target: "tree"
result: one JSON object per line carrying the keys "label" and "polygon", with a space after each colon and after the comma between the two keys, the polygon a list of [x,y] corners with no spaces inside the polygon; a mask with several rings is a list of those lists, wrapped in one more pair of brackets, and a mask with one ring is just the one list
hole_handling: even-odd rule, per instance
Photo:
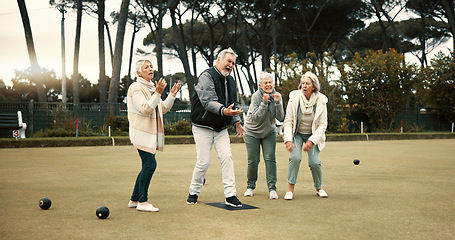
{"label": "tree", "polygon": [[17,101],[39,101],[39,94],[36,87],[37,84],[36,79],[42,79],[44,80],[39,82],[43,84],[43,91],[45,95],[44,102],[58,102],[58,97],[61,93],[61,80],[56,78],[54,70],[48,70],[44,68],[41,68],[37,71],[31,67],[21,71],[16,71],[15,74],[16,75],[12,80],[13,85],[9,92],[9,96],[10,100]]}
{"label": "tree", "polygon": [[122,0],[122,1],[119,13],[119,18],[117,30],[115,46],[114,53],[114,59],[112,73],[112,77],[109,90],[109,95],[108,102],[112,104],[113,103],[117,103],[120,81],[121,66],[123,53],[123,46],[125,31],[128,15],[129,0]]}
{"label": "tree", "polygon": [[[38,73],[40,68],[38,62],[35,50],[32,31],[30,26],[30,22],[25,2],[24,0],[17,0],[19,8],[24,29],[27,47],[32,70],[32,73]],[[33,76],[36,77],[36,86],[38,94],[38,101],[43,102],[45,101],[45,95],[44,90],[41,79],[38,78],[38,76]]]}
{"label": "tree", "polygon": [[436,9],[440,6],[430,1],[422,0],[410,0],[406,3],[406,7],[419,16],[419,18],[412,19],[400,22],[399,25],[405,25],[404,27],[400,27],[403,31],[403,37],[411,41],[417,38],[416,44],[417,48],[413,50],[417,52],[415,55],[421,63],[421,66],[424,67],[428,65],[427,58],[427,54],[433,50],[443,42],[447,41],[450,36],[449,31],[445,22],[436,20]]}
{"label": "tree", "polygon": [[364,28],[365,24],[362,20],[370,18],[371,14],[368,10],[367,5],[361,0],[339,1],[332,1],[306,0],[285,6],[282,20],[279,21],[279,30],[278,42],[286,42],[281,47],[281,60],[291,53],[296,52],[301,59],[305,58],[308,52],[315,52],[319,61],[323,61],[324,53],[330,50],[336,57],[341,48],[349,49],[349,45],[345,46],[349,37],[358,30]]}
{"label": "tree", "polygon": [[[106,89],[105,60],[104,31],[104,27],[108,32],[108,26],[104,18],[105,10],[105,0],[95,1],[97,0],[62,0],[57,2],[56,0],[49,0],[50,6],[54,6],[68,8],[72,8],[76,7],[77,14],[76,25],[75,44],[73,60],[73,72],[72,76],[73,82],[73,103],[80,103],[79,92],[79,87],[80,83],[78,82],[84,79],[77,79],[77,77],[82,75],[79,72],[79,62],[80,44],[82,20],[82,14],[85,13],[89,15],[96,13],[98,20],[98,44],[99,66],[99,84],[100,96],[99,98],[101,102],[106,102],[106,98],[107,94]],[[110,36],[108,36],[110,42]]]}
{"label": "tree", "polygon": [[447,20],[447,25],[452,34],[452,39],[453,43],[452,50],[455,51],[455,1],[453,0],[439,0],[442,7],[441,11],[440,12],[444,15]]}
{"label": "tree", "polygon": [[337,128],[335,123],[340,121],[340,118],[334,110],[341,102],[341,98],[336,85],[329,84],[329,76],[333,75],[333,72],[329,70],[333,63],[334,56],[329,53],[326,53],[322,61],[311,62],[311,59],[317,54],[313,52],[308,54],[309,57],[301,60],[298,57],[296,53],[288,55],[286,61],[278,61],[275,56],[273,60],[277,62],[278,68],[273,70],[279,78],[280,84],[276,85],[277,90],[280,92],[283,98],[283,103],[286,107],[289,100],[289,93],[294,90],[297,90],[302,76],[308,71],[315,73],[319,80],[320,84],[320,91],[328,97],[329,101],[327,105],[328,108],[329,130],[333,131]]}
{"label": "tree", "polygon": [[107,101],[107,92],[105,64],[105,42],[104,35],[105,33],[104,29],[105,21],[105,0],[99,0],[98,3],[98,44],[99,67],[99,92],[100,98],[99,98],[101,103],[106,103]]}
{"label": "tree", "polygon": [[79,95],[79,78],[78,80],[79,72],[79,63],[80,41],[81,34],[82,12],[82,0],[77,0],[76,4],[77,6],[77,19],[76,24],[75,45],[74,49],[73,68],[73,72],[72,76],[73,82],[73,103],[77,104],[80,102]]}
{"label": "tree", "polygon": [[426,18],[422,16],[421,18],[407,20],[397,23],[397,26],[402,34],[404,40],[403,45],[404,52],[410,52],[418,58],[422,67],[428,66],[427,55],[435,49],[442,43],[447,41],[450,37],[450,33],[448,31],[444,22],[436,20],[432,18]]}
{"label": "tree", "polygon": [[[420,61],[422,66],[426,66],[426,54],[433,50],[443,42],[447,40],[448,34],[443,22],[435,20],[431,18],[414,18],[395,22],[395,26],[400,33],[401,43],[403,53],[409,52],[415,55]],[[351,51],[357,51],[363,53],[370,50],[375,50],[382,49],[384,39],[383,38],[383,33],[379,22],[373,22],[366,28],[355,33],[349,40],[349,44]],[[400,39],[395,38],[389,40],[390,45],[398,45],[394,42]],[[345,54],[344,56],[347,61],[354,55],[354,52],[351,54]],[[391,29],[384,30],[389,34],[390,34]]]}
{"label": "tree", "polygon": [[78,79],[80,79],[80,101],[84,103],[89,103],[100,102],[99,97],[99,87],[97,84],[93,84],[86,78],[82,76],[79,76]]}
{"label": "tree", "polygon": [[[383,49],[384,51],[388,49],[383,47],[387,46],[395,46],[397,45],[396,41],[402,41],[400,45],[408,45],[407,49],[414,50],[415,45],[409,42],[395,38],[389,38],[385,37],[392,34],[390,28],[383,29],[383,23],[377,21],[369,24],[369,26],[357,32],[348,40],[348,44],[349,54],[345,53],[344,58],[348,60],[353,57],[356,52],[365,53],[370,50],[376,50]],[[412,45],[414,47],[408,47]]]}
{"label": "tree", "polygon": [[431,62],[431,66],[421,69],[421,80],[417,90],[417,95],[419,98],[422,105],[427,108],[433,108],[437,110],[436,112],[439,118],[449,123],[455,122],[455,53],[445,55],[440,51]]}
{"label": "tree", "polygon": [[12,87],[10,87],[6,86],[6,85],[2,79],[0,79],[0,101],[19,101],[19,100],[14,98],[13,95]]}
{"label": "tree", "polygon": [[[128,68],[128,72],[126,80],[126,87],[128,87],[131,83],[132,78],[131,76],[132,60],[134,52],[134,44],[137,32],[143,27],[144,27],[145,17],[137,8],[139,7],[133,4],[132,7],[135,11],[130,11],[129,10],[127,23],[131,24],[133,28],[133,31],[130,46],[129,57]],[[118,12],[113,12],[112,11],[111,16],[114,20],[113,19],[113,23],[117,23],[119,15]]]}
{"label": "tree", "polygon": [[350,106],[352,115],[362,121],[370,123],[370,130],[391,130],[394,121],[401,110],[410,99],[411,91],[414,86],[415,80],[415,67],[404,62],[404,55],[399,53],[393,49],[391,49],[384,53],[380,50],[376,51],[369,50],[366,55],[356,53],[351,61],[345,63],[339,64],[339,69],[341,73],[341,78],[339,82],[341,93],[346,99],[346,103]]}
{"label": "tree", "polygon": [[[164,39],[163,34],[163,19],[167,11],[168,7],[167,1],[159,0],[156,1],[152,0],[136,0],[137,3],[142,10],[144,14],[145,19],[150,29],[152,37],[155,43],[155,49],[157,61],[158,73],[159,77],[164,75],[163,70],[163,43]],[[151,18],[147,16],[149,12],[151,14]]]}
{"label": "tree", "polygon": [[188,89],[191,97],[194,92],[194,81],[193,76],[191,73],[185,40],[185,36],[182,31],[182,27],[183,23],[182,21],[185,10],[181,11],[179,1],[175,0],[168,1],[171,20],[172,22],[172,27],[173,33],[176,37],[176,41],[177,49],[178,54],[183,66],[186,78],[188,85]]}
{"label": "tree", "polygon": [[[383,44],[380,49],[386,49],[393,48],[398,49],[398,52],[402,53],[403,51],[401,43],[401,36],[395,24],[395,19],[405,8],[406,1],[402,0],[370,0],[369,3],[370,8],[376,17],[380,27],[381,27]],[[389,27],[391,30],[388,31]]]}

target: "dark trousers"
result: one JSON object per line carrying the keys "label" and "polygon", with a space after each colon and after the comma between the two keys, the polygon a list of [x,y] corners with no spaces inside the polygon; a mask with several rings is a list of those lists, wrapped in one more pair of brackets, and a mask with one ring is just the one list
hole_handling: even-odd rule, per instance
{"label": "dark trousers", "polygon": [[142,168],[137,177],[134,188],[131,198],[131,201],[147,202],[148,198],[148,189],[153,175],[157,167],[157,163],[155,158],[155,154],[143,151],[138,149],[139,154],[142,161]]}

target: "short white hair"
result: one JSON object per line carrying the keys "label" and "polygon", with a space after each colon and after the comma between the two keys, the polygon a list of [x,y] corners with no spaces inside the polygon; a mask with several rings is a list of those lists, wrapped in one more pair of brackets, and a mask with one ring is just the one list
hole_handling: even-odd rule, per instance
{"label": "short white hair", "polygon": [[236,59],[238,55],[237,55],[231,47],[228,48],[223,50],[218,54],[217,60],[219,57],[220,59],[224,59],[225,55],[228,53],[232,54]]}
{"label": "short white hair", "polygon": [[149,63],[153,66],[152,62],[148,59],[141,59],[137,61],[135,67],[136,72],[135,73],[137,77],[139,77],[138,74],[139,71],[140,73],[142,69],[141,69],[143,65],[147,62],[151,62]]}
{"label": "short white hair", "polygon": [[264,71],[260,73],[259,72],[258,79],[258,85],[262,83],[262,80],[269,78],[271,79],[273,84],[275,83],[274,79],[271,73],[269,73],[265,71]]}
{"label": "short white hair", "polygon": [[309,71],[308,71],[301,77],[299,87],[297,88],[301,89],[302,82],[305,77],[309,77],[312,81],[314,89],[315,87],[315,92],[319,92],[320,90],[320,84],[317,76],[313,73]]}

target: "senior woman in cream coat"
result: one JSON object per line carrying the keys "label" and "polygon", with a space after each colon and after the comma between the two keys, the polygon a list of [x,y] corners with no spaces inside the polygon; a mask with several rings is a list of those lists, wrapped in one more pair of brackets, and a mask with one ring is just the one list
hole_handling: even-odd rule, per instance
{"label": "senior woman in cream coat", "polygon": [[302,157],[302,150],[308,153],[308,162],[313,178],[314,185],[318,196],[324,198],[328,197],[327,193],[322,188],[322,176],[321,163],[319,155],[320,151],[324,148],[326,138],[325,133],[327,126],[327,106],[328,98],[323,94],[319,92],[320,86],[318,78],[312,72],[308,72],[303,75],[298,89],[291,92],[289,96],[289,100],[286,111],[286,116],[284,122],[284,133],[283,138],[287,149],[290,153],[288,169],[288,191],[283,199],[292,200],[300,164]]}
{"label": "senior woman in cream coat", "polygon": [[155,156],[157,151],[163,151],[164,139],[163,114],[169,111],[173,105],[176,94],[180,87],[180,82],[175,83],[165,101],[161,100],[161,96],[168,83],[161,77],[156,84],[152,81],[154,75],[154,70],[151,62],[145,59],[137,61],[136,66],[137,81],[130,85],[127,94],[127,102],[129,126],[129,136],[132,143],[137,149],[142,162],[142,167],[136,179],[132,195],[127,207],[135,208],[139,211],[157,212],[160,210],[148,202],[148,191],[151,179],[156,169],[157,164]]}

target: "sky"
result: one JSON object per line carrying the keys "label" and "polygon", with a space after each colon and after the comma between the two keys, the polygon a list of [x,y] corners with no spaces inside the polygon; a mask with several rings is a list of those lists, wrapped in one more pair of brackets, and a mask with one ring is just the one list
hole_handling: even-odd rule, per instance
{"label": "sky", "polygon": [[[38,62],[40,66],[56,72],[57,77],[61,78],[62,69],[61,36],[61,12],[49,6],[49,0],[26,0],[27,9],[30,20]],[[21,17],[16,0],[2,0],[2,7],[0,11],[0,77],[7,85],[11,86],[11,80],[15,75],[15,70],[26,70],[30,65]],[[79,72],[94,84],[98,81],[98,53],[97,18],[83,14],[79,66]],[[69,9],[65,15],[66,75],[70,76],[73,71],[74,42],[76,25],[76,11]],[[127,75],[128,61],[132,32],[131,26],[127,26],[124,44],[123,61],[121,76]],[[163,73],[166,75],[177,72],[183,72],[183,66],[177,58],[168,58],[164,60]],[[148,34],[149,28],[144,28],[137,33],[134,50],[138,48],[152,53],[152,46],[142,46],[142,40]],[[119,11],[121,0],[106,0],[106,19],[111,11]],[[451,39],[438,49],[429,54],[430,58],[439,51],[446,53],[451,51]],[[110,56],[106,50],[106,74],[111,77],[112,73],[110,61]],[[202,60],[197,62],[199,74],[208,65]],[[407,61],[417,63],[417,58],[410,54],[405,54]],[[113,42],[115,42],[116,26],[110,28]],[[152,61],[156,67],[156,59],[151,57]],[[134,63],[140,56],[133,56]],[[106,49],[108,44],[106,37]]]}
{"label": "sky", "polygon": [[[58,78],[61,78],[62,70],[61,31],[61,22],[62,14],[57,10],[49,6],[49,0],[25,0],[30,21],[38,64],[46,69],[55,71]],[[10,86],[16,70],[24,70],[31,66],[25,40],[24,31],[18,5],[16,0],[2,0],[2,7],[0,11],[0,79]],[[79,66],[79,72],[93,83],[97,82],[99,69],[98,64],[98,41],[97,18],[83,14]],[[66,75],[70,76],[73,71],[73,63],[76,21],[76,10],[68,9],[65,15],[65,37]],[[120,76],[126,75],[128,70],[128,62],[132,33],[132,27],[127,25],[126,33],[124,41],[123,63]],[[167,58],[162,71],[165,75],[183,71],[180,61],[175,58],[171,59]],[[143,46],[142,41],[149,31],[145,28],[136,34],[135,49],[140,48],[151,53],[153,48],[149,46]],[[110,19],[109,14],[113,11],[119,11],[121,0],[106,0],[106,18]],[[112,73],[107,37],[105,37],[106,55],[106,74],[111,77]],[[117,25],[110,27],[112,40],[114,45]],[[140,56],[133,56],[134,63]],[[156,64],[156,60],[152,55],[151,60]]]}

